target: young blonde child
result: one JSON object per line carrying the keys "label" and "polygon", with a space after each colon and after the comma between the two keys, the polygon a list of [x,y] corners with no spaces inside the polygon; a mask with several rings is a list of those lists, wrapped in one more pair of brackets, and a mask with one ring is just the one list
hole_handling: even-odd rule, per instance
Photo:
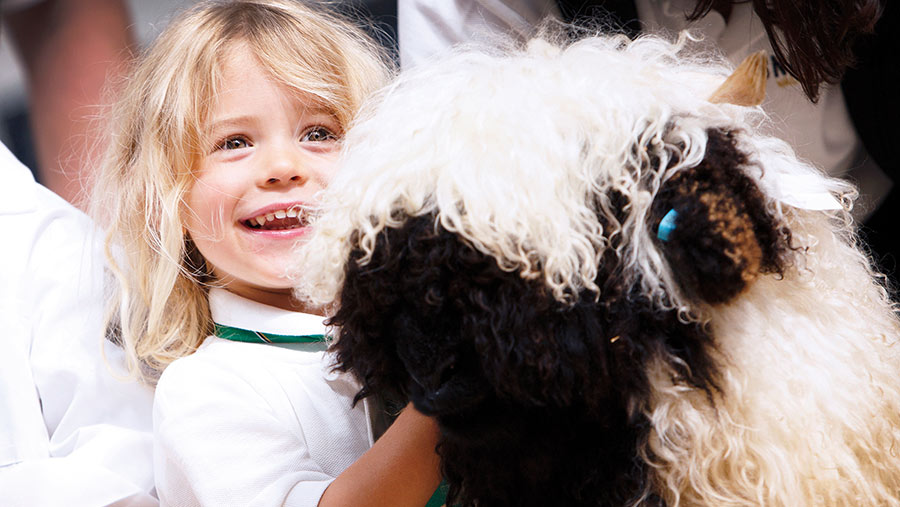
{"label": "young blonde child", "polygon": [[331,370],[322,309],[306,307],[291,297],[291,281],[287,277],[292,247],[309,233],[308,215],[335,168],[342,134],[365,97],[390,76],[382,52],[354,26],[332,14],[286,0],[247,0],[199,4],[173,21],[141,59],[112,114],[112,141],[100,175],[98,206],[109,229],[107,253],[119,284],[108,331],[120,335],[133,371],[149,384],[157,383],[154,414],[156,484],[163,505],[424,505],[437,485],[436,431],[433,422],[408,408],[376,443],[378,409],[366,402],[351,406],[358,385]]}

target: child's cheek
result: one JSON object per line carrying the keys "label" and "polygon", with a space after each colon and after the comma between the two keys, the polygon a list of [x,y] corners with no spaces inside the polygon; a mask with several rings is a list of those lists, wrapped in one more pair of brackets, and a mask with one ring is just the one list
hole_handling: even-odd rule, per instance
{"label": "child's cheek", "polygon": [[323,189],[329,186],[338,170],[337,152],[323,157],[324,158],[323,162],[315,172],[315,177],[318,183]]}

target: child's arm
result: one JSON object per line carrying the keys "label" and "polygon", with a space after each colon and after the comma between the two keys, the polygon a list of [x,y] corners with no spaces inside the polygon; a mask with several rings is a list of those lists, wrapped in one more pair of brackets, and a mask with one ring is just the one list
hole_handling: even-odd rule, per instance
{"label": "child's arm", "polygon": [[378,441],[362,456],[342,473],[328,486],[319,502],[319,507],[338,506],[388,506],[397,507],[406,506],[423,507],[440,484],[439,459],[435,452],[438,436],[438,429],[434,420],[421,414],[409,405]]}

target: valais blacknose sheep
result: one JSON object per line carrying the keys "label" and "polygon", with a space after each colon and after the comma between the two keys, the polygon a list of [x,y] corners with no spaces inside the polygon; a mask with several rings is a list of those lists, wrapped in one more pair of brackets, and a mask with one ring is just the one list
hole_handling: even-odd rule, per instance
{"label": "valais blacknose sheep", "polygon": [[298,253],[302,270],[298,292],[318,303],[338,302],[336,350],[339,368],[353,372],[363,385],[359,397],[376,394],[412,403],[439,422],[440,451],[453,505],[506,506],[635,505],[900,506],[900,327],[887,294],[859,246],[848,210],[856,191],[798,159],[786,143],[764,133],[770,124],[758,104],[760,57],[752,58],[732,76],[723,61],[690,53],[688,38],[672,43],[655,38],[596,37],[561,46],[538,39],[521,49],[460,52],[406,73],[379,98],[347,135],[344,165],[325,194],[316,231]]}

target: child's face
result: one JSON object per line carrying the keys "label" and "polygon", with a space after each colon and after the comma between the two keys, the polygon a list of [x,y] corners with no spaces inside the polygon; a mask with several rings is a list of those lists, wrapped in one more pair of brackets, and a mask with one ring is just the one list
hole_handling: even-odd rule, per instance
{"label": "child's face", "polygon": [[231,291],[258,302],[298,310],[290,295],[291,283],[286,277],[293,245],[310,232],[305,209],[315,205],[314,195],[326,186],[336,165],[340,127],[336,119],[310,96],[300,96],[279,84],[270,80],[247,49],[237,46],[223,68],[221,91],[211,111],[211,123],[205,138],[204,152],[194,182],[187,195],[186,229],[218,279]]}

